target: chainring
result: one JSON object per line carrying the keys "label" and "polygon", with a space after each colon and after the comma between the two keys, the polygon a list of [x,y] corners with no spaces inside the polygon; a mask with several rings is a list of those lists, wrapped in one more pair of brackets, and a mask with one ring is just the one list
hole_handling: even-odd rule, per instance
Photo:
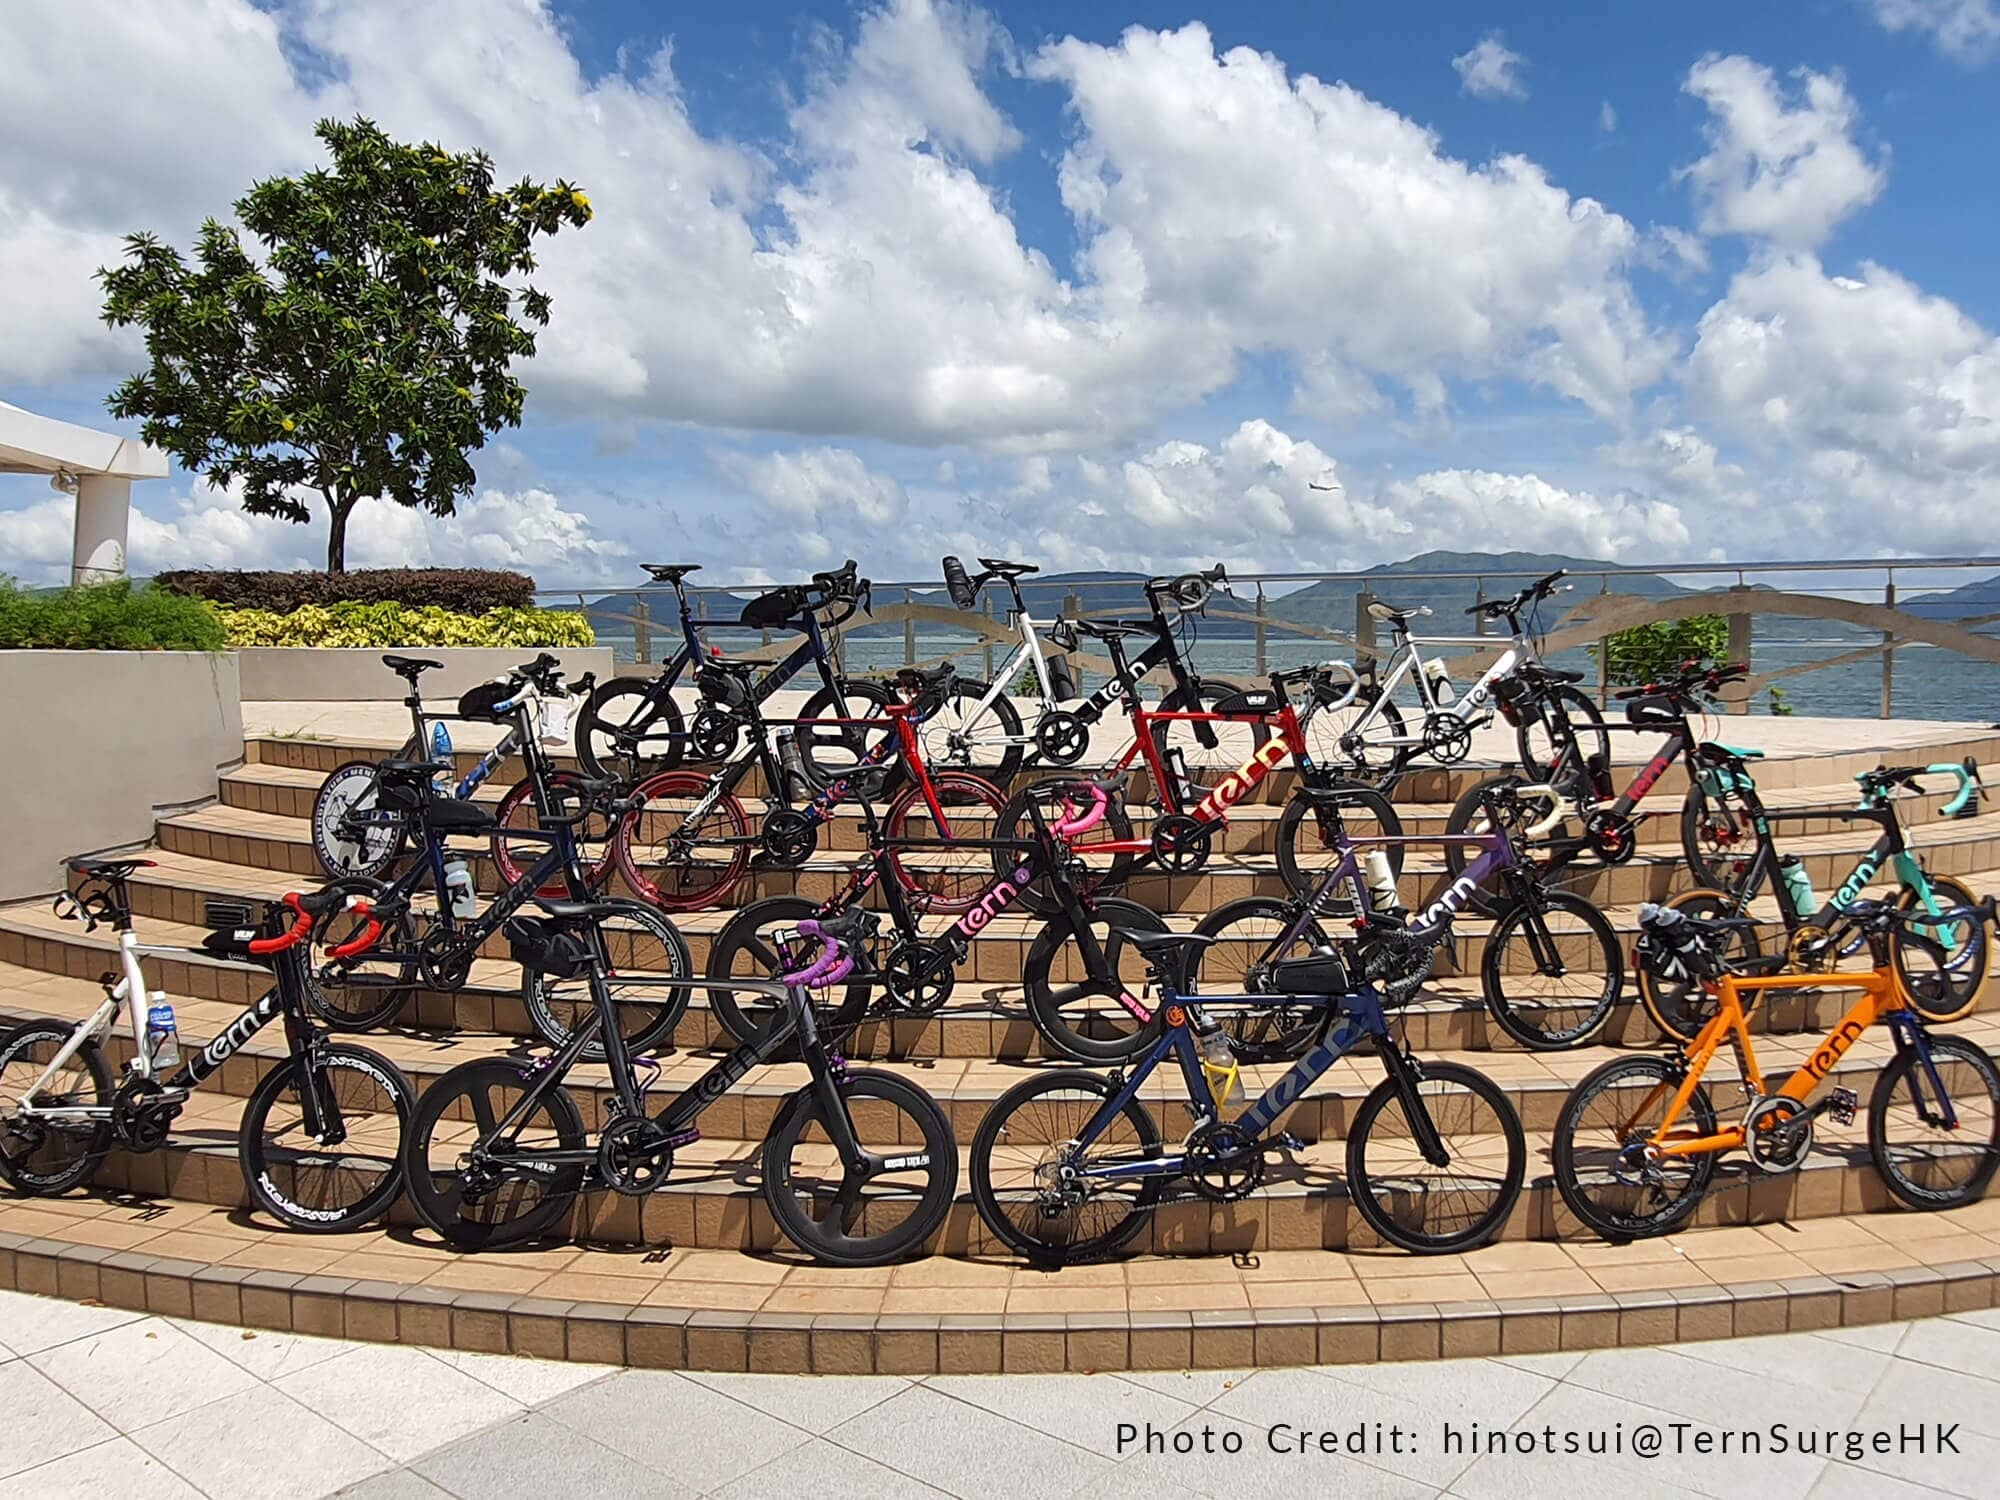
{"label": "chainring", "polygon": [[1175,873],[1192,873],[1201,869],[1209,857],[1213,830],[1193,817],[1183,814],[1171,814],[1159,820],[1152,838],[1153,853],[1163,867]]}
{"label": "chainring", "polygon": [[1089,743],[1089,728],[1080,717],[1070,711],[1057,709],[1045,713],[1037,723],[1035,734],[1037,753],[1044,763],[1068,767],[1080,759]]}
{"label": "chainring", "polygon": [[134,1074],[121,1083],[114,1095],[111,1107],[111,1122],[115,1138],[127,1149],[137,1152],[149,1152],[164,1145],[172,1125],[181,1108],[180,1100],[167,1098],[158,1080]]}
{"label": "chainring", "polygon": [[1830,972],[1838,958],[1829,931],[1818,924],[1806,923],[1789,935],[1787,946],[1787,963],[1794,971],[1803,973]]}
{"label": "chainring", "polygon": [[956,970],[945,949],[938,945],[919,942],[899,949],[891,957],[885,971],[886,986],[892,1003],[899,1012],[924,1016],[935,1014],[949,999],[955,988]]}
{"label": "chainring", "polygon": [[600,1138],[597,1167],[603,1184],[622,1195],[642,1198],[664,1185],[671,1173],[674,1159],[671,1134],[656,1122],[643,1116],[629,1115],[607,1124]]}
{"label": "chainring", "polygon": [[1598,859],[1606,865],[1623,865],[1635,857],[1638,847],[1635,828],[1630,818],[1607,812],[1592,812],[1585,820],[1584,830],[1586,840]]}
{"label": "chainring", "polygon": [[1799,1102],[1783,1094],[1758,1099],[1746,1112],[1743,1126],[1745,1147],[1753,1166],[1764,1173],[1774,1175],[1797,1170],[1811,1149],[1814,1137],[1813,1119]]}
{"label": "chainring", "polygon": [[740,737],[740,727],[734,717],[708,706],[697,710],[688,732],[689,743],[701,759],[718,760],[726,758],[735,748]]}
{"label": "chainring", "polygon": [[1261,1141],[1256,1135],[1231,1121],[1210,1120],[1194,1128],[1184,1144],[1184,1173],[1200,1195],[1212,1202],[1239,1201],[1254,1192],[1264,1181],[1265,1165]]}
{"label": "chainring", "polygon": [[771,811],[766,818],[760,833],[765,853],[771,861],[781,866],[793,868],[803,865],[818,846],[818,826],[805,814],[796,810],[782,808]]}
{"label": "chainring", "polygon": [[1425,727],[1425,749],[1432,759],[1442,765],[1457,764],[1469,755],[1472,739],[1472,725],[1460,715],[1448,712],[1441,712],[1429,717]]}
{"label": "chainring", "polygon": [[455,992],[463,987],[469,978],[475,954],[454,941],[444,928],[440,925],[431,927],[418,942],[419,965],[429,988],[446,992]]}

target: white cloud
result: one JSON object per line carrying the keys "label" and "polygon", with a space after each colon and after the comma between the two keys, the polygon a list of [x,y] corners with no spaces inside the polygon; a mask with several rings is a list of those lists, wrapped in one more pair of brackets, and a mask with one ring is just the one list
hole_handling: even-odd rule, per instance
{"label": "white cloud", "polygon": [[1709,55],[1690,69],[1683,89],[1706,104],[1712,115],[1704,131],[1710,151],[1682,171],[1693,187],[1703,233],[1759,237],[1788,248],[1811,248],[1825,239],[1837,223],[1873,201],[1886,185],[1885,155],[1873,161],[1851,138],[1858,114],[1839,74],[1798,70],[1799,89],[1790,99],[1771,70],[1746,57]]}
{"label": "white cloud", "polygon": [[816,527],[838,522],[844,514],[876,527],[894,524],[905,508],[903,487],[892,478],[875,472],[851,449],[821,448],[796,452],[777,452],[761,455],[727,451],[717,455],[717,468],[783,515]]}
{"label": "white cloud", "polygon": [[1883,27],[1895,32],[1913,30],[1929,35],[1940,50],[1962,62],[1975,63],[1991,57],[2000,47],[2000,7],[1992,0],[1863,0]]}
{"label": "white cloud", "polygon": [[1678,555],[1688,545],[1690,532],[1679,510],[1672,504],[1626,495],[1601,497],[1586,491],[1566,489],[1532,474],[1498,473],[1484,470],[1446,469],[1390,484],[1380,498],[1409,522],[1410,545],[1403,550],[1444,544],[1455,550],[1540,550],[1616,560],[1632,555]]}
{"label": "white cloud", "polygon": [[1453,57],[1452,64],[1460,79],[1462,91],[1476,98],[1525,100],[1529,92],[1519,74],[1527,62],[1523,57],[1506,46],[1498,32],[1487,35],[1465,53]]}
{"label": "white cloud", "polygon": [[1617,128],[1618,120],[1617,110],[1608,99],[1601,102],[1598,120],[1600,130],[1607,134],[1615,132]]}

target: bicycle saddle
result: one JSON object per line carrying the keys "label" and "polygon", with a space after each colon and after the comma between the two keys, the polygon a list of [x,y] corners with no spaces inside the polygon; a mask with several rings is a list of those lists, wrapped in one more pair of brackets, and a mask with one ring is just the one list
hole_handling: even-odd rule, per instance
{"label": "bicycle saddle", "polygon": [[1068,621],[1078,632],[1105,640],[1120,639],[1136,635],[1156,636],[1158,631],[1151,621],[1096,620],[1080,620]]}
{"label": "bicycle saddle", "polygon": [[983,557],[977,559],[983,569],[993,575],[1007,580],[1039,572],[1039,566]]}
{"label": "bicycle saddle", "polygon": [[64,862],[67,868],[77,874],[89,879],[122,880],[139,868],[155,867],[156,862],[149,859],[124,857],[112,858],[85,855],[67,858]]}
{"label": "bicycle saddle", "polygon": [[558,920],[595,923],[620,914],[623,903],[610,900],[582,901],[547,898],[537,895],[532,898],[537,906],[549,916]]}
{"label": "bicycle saddle", "polygon": [[1413,608],[1399,608],[1384,601],[1378,600],[1368,606],[1369,613],[1378,620],[1391,621],[1399,624],[1420,616],[1429,616],[1432,612],[1428,606],[1417,606]]}
{"label": "bicycle saddle", "polygon": [[1154,932],[1118,927],[1117,934],[1130,943],[1151,962],[1197,951],[1213,944],[1219,940],[1217,936],[1190,932]]}
{"label": "bicycle saddle", "polygon": [[429,783],[436,775],[453,769],[450,761],[440,759],[419,761],[391,759],[380,762],[377,767],[378,779],[385,784],[416,784]]}
{"label": "bicycle saddle", "polygon": [[1582,682],[1586,676],[1583,672],[1551,668],[1539,663],[1526,664],[1520,669],[1523,675],[1531,675],[1542,681],[1559,684],[1574,684]]}
{"label": "bicycle saddle", "polygon": [[436,660],[406,657],[394,654],[387,654],[382,657],[383,664],[394,672],[407,678],[414,684],[417,678],[424,672],[441,668],[444,664]]}
{"label": "bicycle saddle", "polygon": [[655,564],[647,563],[640,566],[657,582],[676,583],[695,571],[700,571],[701,564]]}
{"label": "bicycle saddle", "polygon": [[948,662],[934,667],[903,667],[895,673],[896,685],[920,695],[944,690],[955,681],[957,674],[955,666]]}

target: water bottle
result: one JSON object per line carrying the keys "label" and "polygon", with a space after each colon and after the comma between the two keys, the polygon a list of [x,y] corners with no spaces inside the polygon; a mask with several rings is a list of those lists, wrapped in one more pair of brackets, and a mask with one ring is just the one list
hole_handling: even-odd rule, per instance
{"label": "water bottle", "polygon": [[1243,1095],[1240,1079],[1240,1068],[1226,1034],[1220,1024],[1197,1012],[1197,1043],[1204,1070],[1219,1107],[1241,1102]]}
{"label": "water bottle", "polygon": [[1374,909],[1381,912],[1401,911],[1402,907],[1399,897],[1395,875],[1386,854],[1382,849],[1370,847],[1362,854],[1361,863],[1364,877]]}
{"label": "water bottle", "polygon": [[445,884],[452,914],[456,919],[469,920],[477,915],[478,903],[475,884],[469,865],[461,858],[453,858],[445,865]]}
{"label": "water bottle", "polygon": [[453,750],[453,743],[447,727],[443,722],[433,722],[431,734],[431,749],[433,758],[442,759],[449,758]]}
{"label": "water bottle", "polygon": [[152,1071],[158,1071],[176,1066],[180,1060],[175,1012],[164,990],[151,993],[146,1026],[147,1053]]}
{"label": "water bottle", "polygon": [[777,754],[779,763],[787,782],[787,789],[810,785],[795,731],[788,728],[777,731]]}
{"label": "water bottle", "polygon": [[1164,759],[1171,774],[1183,788],[1192,784],[1186,753],[1182,746],[1171,745],[1165,748]]}
{"label": "water bottle", "polygon": [[1434,659],[1424,662],[1424,671],[1434,699],[1438,704],[1449,704],[1455,702],[1455,688],[1449,677],[1448,671],[1443,662]]}
{"label": "water bottle", "polygon": [[1819,905],[1811,882],[1800,859],[1793,855],[1783,855],[1778,862],[1779,872],[1790,898],[1793,909],[1799,916],[1810,916],[1817,912]]}

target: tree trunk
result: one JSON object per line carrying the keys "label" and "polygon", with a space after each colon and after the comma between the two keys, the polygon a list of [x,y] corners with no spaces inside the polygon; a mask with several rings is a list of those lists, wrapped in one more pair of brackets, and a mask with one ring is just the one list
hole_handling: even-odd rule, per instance
{"label": "tree trunk", "polygon": [[331,574],[342,574],[345,570],[345,546],[347,522],[351,512],[357,502],[355,498],[329,493],[327,497],[330,510],[330,523],[327,558],[327,571]]}

